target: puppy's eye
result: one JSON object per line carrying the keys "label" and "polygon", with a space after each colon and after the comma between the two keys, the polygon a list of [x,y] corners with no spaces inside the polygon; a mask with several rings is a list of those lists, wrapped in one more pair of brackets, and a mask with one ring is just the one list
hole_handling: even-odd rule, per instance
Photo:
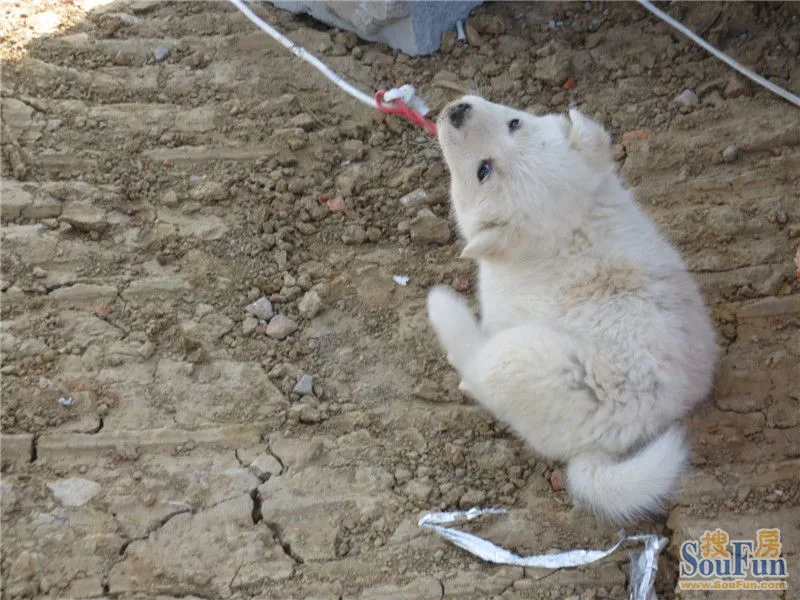
{"label": "puppy's eye", "polygon": [[478,180],[482,183],[490,174],[492,170],[492,166],[490,161],[485,160],[480,163],[477,173]]}
{"label": "puppy's eye", "polygon": [[508,124],[509,131],[513,133],[515,131],[520,128],[521,124],[519,119],[512,119]]}

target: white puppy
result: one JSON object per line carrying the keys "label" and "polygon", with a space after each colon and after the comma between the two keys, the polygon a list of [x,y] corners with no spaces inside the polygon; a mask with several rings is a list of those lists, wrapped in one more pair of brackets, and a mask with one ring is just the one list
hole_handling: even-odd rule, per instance
{"label": "white puppy", "polygon": [[438,137],[451,177],[451,195],[458,226],[467,243],[462,255],[479,263],[480,325],[463,297],[440,285],[429,291],[428,314],[439,339],[460,376],[462,389],[508,424],[543,458],[567,462],[567,485],[575,501],[616,523],[658,512],[675,489],[689,457],[683,429],[676,423],[710,392],[717,353],[716,339],[701,295],[679,255],[643,213],[615,173],[607,131],[578,112],[539,117],[468,95],[445,109],[438,119]]}

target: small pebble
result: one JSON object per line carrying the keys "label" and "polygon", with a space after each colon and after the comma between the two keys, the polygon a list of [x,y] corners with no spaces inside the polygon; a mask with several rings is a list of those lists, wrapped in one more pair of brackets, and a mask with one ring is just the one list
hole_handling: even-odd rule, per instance
{"label": "small pebble", "polygon": [[649,138],[652,133],[651,129],[644,128],[630,131],[623,133],[622,138],[623,145],[629,143],[633,141],[643,141]]}
{"label": "small pebble", "polygon": [[737,493],[737,500],[740,504],[745,502],[752,491],[749,487],[745,487],[740,489]]}
{"label": "small pebble", "polygon": [[433,491],[433,485],[425,477],[420,479],[415,479],[409,482],[405,487],[405,493],[421,502],[426,502],[432,493]]}
{"label": "small pebble", "polygon": [[203,318],[206,315],[213,313],[215,310],[213,306],[205,303],[200,303],[202,304],[198,304],[195,310],[195,315],[198,320]]}
{"label": "small pebble", "polygon": [[249,469],[261,480],[266,480],[271,476],[281,474],[283,469],[281,464],[275,457],[270,454],[264,454],[259,456],[249,465]]}
{"label": "small pebble", "polygon": [[734,75],[729,78],[723,93],[724,97],[728,99],[733,99],[744,95],[747,91],[747,86],[744,81]]}
{"label": "small pebble", "polygon": [[463,509],[471,508],[482,505],[486,499],[486,494],[481,490],[469,490],[463,494],[459,501],[459,506]]}
{"label": "small pebble", "polygon": [[344,198],[340,196],[335,197],[335,198],[328,200],[326,204],[328,208],[331,212],[344,212],[347,207]]}
{"label": "small pebble", "polygon": [[482,40],[475,27],[471,23],[467,23],[465,27],[465,33],[466,39],[468,44],[472,46],[478,47],[482,44]]}
{"label": "small pebble", "polygon": [[12,512],[19,502],[23,497],[23,491],[14,487],[5,481],[0,481],[0,506],[2,509],[4,516]]}
{"label": "small pebble", "polygon": [[168,190],[164,195],[162,199],[163,204],[168,207],[173,208],[177,207],[179,203],[179,199],[176,192],[173,190]]}
{"label": "small pebble", "polygon": [[440,43],[440,52],[445,53],[452,52],[458,38],[457,33],[453,31],[447,31],[443,33]]}
{"label": "small pebble", "polygon": [[729,163],[735,161],[738,156],[738,148],[734,145],[729,145],[723,150],[722,155],[724,162]]}
{"label": "small pebble", "polygon": [[243,321],[243,325],[242,329],[244,334],[247,335],[251,334],[258,326],[259,322],[257,318],[253,317],[248,317]]}
{"label": "small pebble", "polygon": [[313,290],[309,290],[301,299],[298,304],[298,309],[301,314],[308,318],[312,318],[319,314],[322,308],[322,301],[317,292]]}
{"label": "small pebble", "polygon": [[283,340],[293,333],[298,329],[298,325],[291,319],[281,314],[277,314],[270,322],[267,326],[265,332],[268,337],[279,340]]}
{"label": "small pebble", "polygon": [[230,190],[220,183],[213,181],[208,181],[199,184],[192,189],[191,194],[192,199],[200,203],[210,204],[224,201],[228,199]]}
{"label": "small pebble", "polygon": [[70,478],[46,484],[55,497],[62,505],[73,507],[82,506],[86,504],[100,492],[101,485],[93,481],[80,478]]}
{"label": "small pebble", "polygon": [[307,374],[303,374],[293,389],[293,393],[297,394],[301,396],[314,396],[313,383],[313,377],[309,374],[305,373]]}
{"label": "small pebble", "polygon": [[425,205],[427,201],[427,194],[424,189],[419,188],[401,197],[399,201],[404,206],[408,208],[417,208]]}
{"label": "small pebble", "polygon": [[161,62],[167,59],[170,55],[170,49],[163,47],[158,47],[154,52],[154,57],[157,62]]}
{"label": "small pebble", "polygon": [[347,244],[353,245],[364,244],[367,240],[367,231],[361,226],[356,224],[352,224],[346,226],[341,240]]}
{"label": "small pebble", "polygon": [[564,477],[563,473],[559,470],[554,470],[551,474],[549,478],[550,485],[552,490],[556,492],[562,491],[564,488]]}
{"label": "small pebble", "polygon": [[699,101],[697,94],[691,89],[686,89],[680,94],[675,98],[675,102],[681,105],[686,106],[694,106],[698,105]]}
{"label": "small pebble", "polygon": [[273,317],[274,313],[273,307],[269,299],[265,295],[244,308],[246,312],[261,320],[268,321]]}
{"label": "small pebble", "polygon": [[292,118],[289,122],[290,125],[294,127],[298,127],[306,131],[310,131],[312,129],[317,125],[316,121],[310,114],[306,113],[300,113]]}
{"label": "small pebble", "polygon": [[309,424],[318,423],[324,420],[324,416],[318,408],[308,405],[300,405],[297,415],[298,419],[301,423],[305,423]]}
{"label": "small pebble", "polygon": [[155,345],[147,339],[138,349],[138,353],[142,358],[146,360],[150,358],[154,354],[155,350]]}
{"label": "small pebble", "polygon": [[444,396],[440,386],[437,382],[429,379],[424,379],[415,386],[413,391],[413,395],[424,400],[436,402],[442,400]]}
{"label": "small pebble", "polygon": [[449,242],[451,235],[449,225],[447,221],[437,216],[426,208],[420,210],[416,217],[410,222],[410,230],[412,242],[419,245],[438,244],[445,244]]}

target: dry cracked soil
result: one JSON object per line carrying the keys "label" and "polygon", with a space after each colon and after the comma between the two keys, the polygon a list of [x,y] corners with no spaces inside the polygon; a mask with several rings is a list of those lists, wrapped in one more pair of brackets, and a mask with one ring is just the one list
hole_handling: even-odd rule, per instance
{"label": "dry cracked soil", "polygon": [[[427,286],[444,282],[470,294],[475,278],[449,222],[446,173],[434,141],[408,123],[372,113],[344,95],[254,27],[226,2],[45,0],[2,3],[2,598],[257,599],[624,598],[628,574],[624,551],[593,567],[555,572],[487,565],[415,524],[426,511],[498,504],[511,512],[475,525],[474,530],[520,553],[609,545],[616,533],[574,507],[558,485],[557,465],[542,463],[456,388],[458,381],[435,344],[423,310]],[[488,3],[468,21],[469,46],[446,34],[439,54],[415,59],[265,5],[255,10],[365,91],[411,81],[436,110],[465,89],[533,111],[561,111],[574,101],[612,130],[621,173],[652,216],[679,247],[708,299],[724,351],[713,396],[692,417],[693,467],[667,517],[637,528],[670,536],[657,579],[660,598],[693,597],[676,590],[678,545],[718,526],[737,538],[754,538],[756,528],[780,527],[789,568],[789,591],[758,593],[759,599],[792,598],[800,579],[800,291],[792,261],[800,236],[800,117],[792,106],[752,85],[632,3]],[[800,90],[800,5],[793,3],[670,4],[672,14],[732,55],[796,93]]]}

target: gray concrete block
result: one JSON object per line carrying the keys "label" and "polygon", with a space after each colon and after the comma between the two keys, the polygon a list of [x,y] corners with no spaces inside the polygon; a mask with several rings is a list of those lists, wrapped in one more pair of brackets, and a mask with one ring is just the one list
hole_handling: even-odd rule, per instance
{"label": "gray concrete block", "polygon": [[353,1],[333,0],[270,0],[276,7],[296,13],[307,13],[318,20],[338,28],[353,32],[364,40],[384,43],[393,48],[410,55],[430,54],[438,50],[442,34],[455,27],[457,21],[466,18],[471,9],[481,4],[483,0],[449,0],[445,1],[427,0],[357,0]]}

